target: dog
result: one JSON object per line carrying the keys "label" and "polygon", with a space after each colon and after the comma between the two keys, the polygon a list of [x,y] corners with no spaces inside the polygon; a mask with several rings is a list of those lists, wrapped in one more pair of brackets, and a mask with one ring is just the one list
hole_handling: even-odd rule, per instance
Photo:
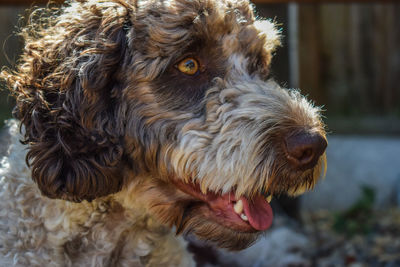
{"label": "dog", "polygon": [[35,10],[20,34],[25,41],[24,51],[14,70],[6,69],[0,75],[16,100],[13,120],[8,121],[9,146],[1,164],[0,215],[0,265],[35,266],[194,266],[193,256],[187,251],[183,234],[191,234],[221,248],[238,250],[248,247],[272,225],[273,213],[268,201],[276,194],[298,195],[312,188],[319,179],[326,165],[325,150],[327,143],[325,127],[321,119],[321,111],[295,90],[282,88],[270,78],[269,68],[274,51],[280,44],[280,34],[273,22],[255,18],[252,4],[245,0],[76,0],[57,8],[51,7]]}

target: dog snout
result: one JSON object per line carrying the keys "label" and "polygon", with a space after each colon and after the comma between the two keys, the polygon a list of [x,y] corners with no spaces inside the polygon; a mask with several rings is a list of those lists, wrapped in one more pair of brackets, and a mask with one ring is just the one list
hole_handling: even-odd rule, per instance
{"label": "dog snout", "polygon": [[299,170],[305,170],[313,168],[317,164],[319,159],[324,152],[327,146],[327,141],[323,136],[318,133],[311,133],[303,131],[304,132],[297,133],[293,135],[288,135],[285,139],[284,143],[286,154],[287,159],[294,169]]}

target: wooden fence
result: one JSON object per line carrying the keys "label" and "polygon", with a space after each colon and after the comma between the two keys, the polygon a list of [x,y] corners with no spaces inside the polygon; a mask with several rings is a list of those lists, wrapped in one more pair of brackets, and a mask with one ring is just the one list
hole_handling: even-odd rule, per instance
{"label": "wooden fence", "polygon": [[300,6],[299,13],[299,23],[300,87],[310,89],[310,94],[321,104],[325,104],[331,115],[352,116],[385,116],[400,117],[400,4],[353,4],[319,5],[313,4]]}

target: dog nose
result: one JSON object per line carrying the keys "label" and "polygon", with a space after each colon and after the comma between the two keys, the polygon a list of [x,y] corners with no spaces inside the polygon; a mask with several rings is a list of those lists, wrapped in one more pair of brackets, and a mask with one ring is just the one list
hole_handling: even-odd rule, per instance
{"label": "dog nose", "polygon": [[306,170],[314,167],[317,163],[320,157],[324,152],[327,146],[327,142],[325,138],[321,135],[317,133],[303,132],[288,136],[285,140],[286,150],[287,153],[286,156],[291,165],[295,168],[299,170]]}

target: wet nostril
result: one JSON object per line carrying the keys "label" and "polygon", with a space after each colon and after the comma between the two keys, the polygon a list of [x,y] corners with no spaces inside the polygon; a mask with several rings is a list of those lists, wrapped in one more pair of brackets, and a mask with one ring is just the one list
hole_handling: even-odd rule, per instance
{"label": "wet nostril", "polygon": [[301,132],[294,135],[288,136],[285,140],[286,157],[293,167],[300,170],[304,170],[312,168],[316,165],[320,157],[324,152],[327,146],[326,139],[322,136],[316,133]]}

